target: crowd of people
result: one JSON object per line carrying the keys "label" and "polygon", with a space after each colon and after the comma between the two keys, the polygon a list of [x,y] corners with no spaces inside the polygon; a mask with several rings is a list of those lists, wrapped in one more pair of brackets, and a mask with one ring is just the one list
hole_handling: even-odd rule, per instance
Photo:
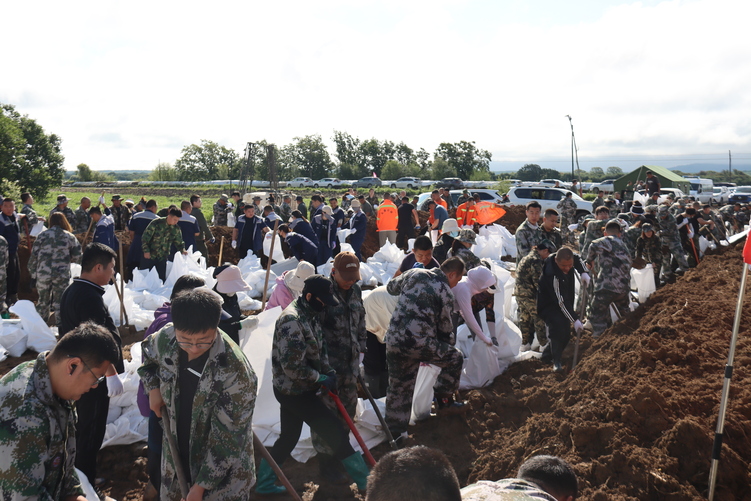
{"label": "crowd of people", "polygon": [[[281,432],[268,455],[282,467],[299,441],[303,423],[310,425],[323,479],[333,482],[353,481],[369,500],[402,499],[412,492],[421,499],[447,481],[431,499],[502,499],[501,491],[531,491],[540,499],[575,500],[577,482],[571,466],[556,457],[531,458],[519,471],[518,479],[478,483],[460,490],[455,474],[440,453],[424,448],[406,449],[384,456],[372,472],[350,443],[347,419],[355,416],[358,382],[376,398],[386,396],[385,423],[398,446],[405,442],[418,368],[425,362],[441,368],[434,386],[436,414],[463,413],[469,408],[457,392],[465,355],[456,346],[458,326],[465,323],[474,339],[489,346],[497,345],[494,310],[496,279],[489,264],[471,252],[477,234],[476,199],[468,191],[454,208],[448,192],[434,191],[424,207],[430,213],[427,224],[421,225],[416,203],[401,193],[358,194],[352,189],[339,198],[279,196],[222,195],[213,206],[212,226],[233,226],[231,244],[242,258],[252,253],[267,263],[262,240],[275,231],[300,265],[278,277],[266,309],[281,308],[274,329],[271,357],[273,393],[280,406]],[[40,295],[37,308],[43,319],[53,310],[60,340],[54,349],[16,367],[0,381],[0,411],[9,434],[0,438],[0,490],[6,498],[84,499],[74,465],[97,487],[96,452],[101,448],[110,397],[122,393],[122,342],[101,296],[114,275],[118,248],[115,231],[130,231],[132,243],[125,262],[131,269],[155,269],[164,280],[169,257],[192,247],[208,257],[205,244],[215,239],[203,214],[200,195],[160,211],[154,200],[124,201],[115,194],[109,207],[102,196],[95,207],[85,197],[76,212],[67,207],[68,199],[62,194],[32,248],[29,270]],[[241,329],[255,329],[259,319],[242,314],[236,293],[250,288],[235,265],[222,263],[214,269],[215,286],[208,290],[201,279],[187,275],[176,281],[170,300],[159,309],[143,343],[139,405],[149,420],[149,475],[159,499],[246,499],[253,485],[260,495],[286,492],[267,458],[255,468],[252,424],[258,378],[239,346]],[[526,219],[516,230],[517,260],[515,293],[524,352],[536,347],[555,371],[563,371],[562,355],[572,335],[590,329],[597,339],[611,323],[610,308],[626,314],[630,305],[630,268],[653,265],[657,287],[701,261],[698,234],[722,241],[728,224],[743,224],[742,214],[668,200],[661,204],[599,205],[593,217],[574,222],[568,195],[553,209],[542,211],[539,202],[526,204]],[[375,219],[378,240],[411,249],[390,281],[363,298],[360,270],[369,217]],[[10,303],[18,292],[18,240],[39,220],[26,193],[22,212],[17,215],[13,199],[2,200],[0,251]],[[74,234],[93,231],[94,241],[83,249]],[[81,262],[81,274],[70,283],[70,262]],[[190,492],[181,492],[177,471],[183,470]],[[352,252],[343,249],[338,230],[345,230]],[[328,277],[315,272],[321,265],[332,263]],[[398,472],[407,469],[420,475],[401,478]],[[479,320],[484,310],[487,332]]]}

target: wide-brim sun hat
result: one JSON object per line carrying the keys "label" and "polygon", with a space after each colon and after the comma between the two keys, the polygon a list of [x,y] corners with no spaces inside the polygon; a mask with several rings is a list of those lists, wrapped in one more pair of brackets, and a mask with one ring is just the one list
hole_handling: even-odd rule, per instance
{"label": "wide-brim sun hat", "polygon": [[240,269],[234,265],[230,265],[216,275],[217,282],[216,285],[216,290],[221,293],[225,294],[234,293],[242,291],[248,291],[252,289],[243,279]]}

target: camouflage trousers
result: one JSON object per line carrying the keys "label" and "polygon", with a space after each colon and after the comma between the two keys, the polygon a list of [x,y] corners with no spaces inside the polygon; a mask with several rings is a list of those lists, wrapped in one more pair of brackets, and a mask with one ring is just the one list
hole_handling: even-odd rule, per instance
{"label": "camouflage trousers", "polygon": [[535,299],[524,297],[517,297],[518,311],[518,326],[522,335],[522,342],[525,344],[532,344],[536,332],[539,345],[544,346],[548,342],[545,323],[537,314],[537,305]]}
{"label": "camouflage trousers", "polygon": [[60,301],[63,293],[69,284],[69,277],[62,275],[57,275],[49,277],[37,278],[36,286],[39,294],[39,298],[36,306],[36,310],[45,322],[46,322],[50,314],[50,306],[54,310],[56,321],[59,322],[60,317]]}
{"label": "camouflage trousers", "polygon": [[564,244],[575,245],[574,233],[569,230],[568,226],[576,221],[574,217],[569,218],[565,216],[561,216],[560,228],[562,239]]}
{"label": "camouflage trousers", "polygon": [[593,333],[593,337],[599,337],[612,323],[609,307],[611,303],[615,305],[621,316],[625,315],[629,310],[629,297],[628,293],[618,293],[606,290],[599,290],[594,293],[591,308],[591,313],[589,319],[592,325]]}
{"label": "camouflage trousers", "polygon": [[391,346],[387,344],[387,362],[389,370],[389,386],[386,399],[386,411],[385,420],[387,425],[395,436],[406,431],[409,423],[412,405],[412,401],[417,375],[421,362],[432,364],[442,368],[434,385],[435,396],[449,396],[458,390],[464,357],[459,350],[447,343],[432,340],[428,345],[422,348],[408,349],[401,346]]}
{"label": "camouflage trousers", "polygon": [[[338,396],[351,418],[354,419],[358,400],[357,393],[357,379],[356,375],[350,374],[344,374],[337,371],[337,390]],[[311,436],[314,448],[318,454],[334,455],[334,451],[318,434],[311,430]],[[349,427],[340,412],[333,399],[327,395],[321,397],[326,406],[338,417],[343,427],[349,430]]]}
{"label": "camouflage trousers", "polygon": [[[671,264],[671,258],[674,258],[682,271],[688,270],[689,266],[687,261],[686,256],[679,237],[663,237],[662,238],[663,249],[662,258],[662,274],[663,278],[673,277],[673,272]],[[664,250],[666,246],[668,250]]]}

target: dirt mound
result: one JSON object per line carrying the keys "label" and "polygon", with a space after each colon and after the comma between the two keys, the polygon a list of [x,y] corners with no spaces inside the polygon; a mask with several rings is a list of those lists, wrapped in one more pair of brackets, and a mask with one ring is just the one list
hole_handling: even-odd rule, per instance
{"label": "dirt mound", "polygon": [[[730,249],[722,255],[708,257],[681,280],[656,292],[647,303],[592,343],[575,372],[566,377],[556,375],[536,361],[513,365],[488,388],[469,392],[473,412],[468,419],[472,430],[469,437],[478,455],[468,481],[511,477],[526,458],[543,453],[562,456],[574,465],[581,480],[582,500],[702,499],[707,494],[711,447],[717,416],[742,261],[740,249]],[[716,499],[748,499],[751,495],[751,482],[748,465],[751,461],[751,342],[748,327],[742,327],[738,345]]]}
{"label": "dirt mound", "polygon": [[495,223],[504,226],[510,233],[515,234],[516,230],[521,223],[523,223],[526,218],[525,207],[520,205],[513,205],[511,206],[504,206],[506,213],[503,217],[496,221]]}

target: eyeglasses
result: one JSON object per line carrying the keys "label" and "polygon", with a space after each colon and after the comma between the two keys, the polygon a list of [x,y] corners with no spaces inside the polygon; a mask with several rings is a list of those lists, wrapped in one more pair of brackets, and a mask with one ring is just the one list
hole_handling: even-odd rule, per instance
{"label": "eyeglasses", "polygon": [[[90,386],[94,387],[98,386],[100,384],[104,383],[106,379],[106,374],[100,377],[96,375],[93,371],[86,363],[82,358],[78,357],[81,361],[81,362],[86,369],[95,377],[95,382]],[[68,358],[73,358],[73,357],[69,355]]]}
{"label": "eyeglasses", "polygon": [[198,349],[206,349],[211,347],[214,343],[216,339],[216,332],[214,339],[210,342],[203,342],[195,343],[183,342],[176,339],[177,344],[182,348],[185,349],[193,348],[194,347]]}

